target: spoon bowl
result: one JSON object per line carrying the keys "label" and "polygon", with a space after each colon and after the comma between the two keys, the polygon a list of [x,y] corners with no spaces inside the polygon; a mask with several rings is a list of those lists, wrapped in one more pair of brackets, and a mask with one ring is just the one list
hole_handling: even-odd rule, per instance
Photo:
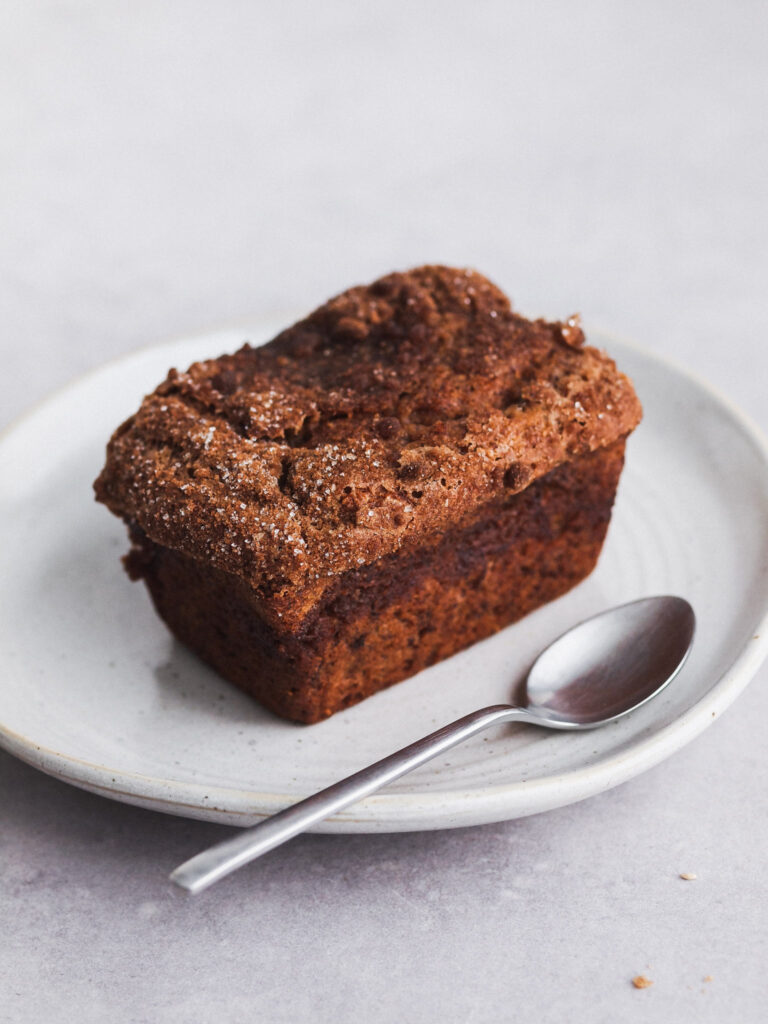
{"label": "spoon bowl", "polygon": [[682,667],[692,644],[695,627],[695,615],[688,601],[674,595],[642,599],[611,609],[572,628],[541,653],[529,672],[525,687],[524,707],[540,724],[563,729],[581,729],[598,727],[625,715],[650,700],[674,678]]}
{"label": "spoon bowl", "polygon": [[177,885],[195,893],[321,821],[370,794],[491,725],[515,721],[561,730],[584,730],[604,725],[638,708],[660,692],[678,674],[691,648],[695,625],[694,611],[686,600],[670,595],[642,599],[599,614],[564,633],[540,655],[528,673],[523,699],[519,705],[496,705],[475,711],[342,780],[197,855],[179,866],[170,876]]}

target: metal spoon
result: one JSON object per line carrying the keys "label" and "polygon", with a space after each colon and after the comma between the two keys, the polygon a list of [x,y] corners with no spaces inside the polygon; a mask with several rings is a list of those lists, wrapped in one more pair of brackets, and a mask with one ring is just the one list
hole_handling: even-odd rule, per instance
{"label": "metal spoon", "polygon": [[191,858],[173,871],[171,881],[195,894],[228,874],[493,724],[516,721],[562,730],[590,729],[609,723],[647,702],[669,683],[682,668],[691,646],[695,627],[694,611],[686,600],[671,595],[643,599],[611,609],[576,626],[555,641],[538,657],[527,677],[523,706],[497,705],[478,710],[409,745],[395,753]]}

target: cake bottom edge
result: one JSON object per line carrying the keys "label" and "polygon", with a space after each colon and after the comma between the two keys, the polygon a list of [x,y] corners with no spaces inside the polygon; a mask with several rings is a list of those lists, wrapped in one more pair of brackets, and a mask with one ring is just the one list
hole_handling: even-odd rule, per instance
{"label": "cake bottom edge", "polygon": [[263,619],[253,590],[239,579],[156,543],[139,531],[132,530],[133,547],[125,562],[132,577],[145,580],[157,612],[178,639],[226,678],[282,718],[309,724],[317,722],[478,642],[572,589],[593,571],[602,548],[623,463],[624,440],[561,466],[511,498],[488,505],[472,523],[446,534],[428,549],[395,554],[376,565],[345,574],[301,634],[280,634]]}

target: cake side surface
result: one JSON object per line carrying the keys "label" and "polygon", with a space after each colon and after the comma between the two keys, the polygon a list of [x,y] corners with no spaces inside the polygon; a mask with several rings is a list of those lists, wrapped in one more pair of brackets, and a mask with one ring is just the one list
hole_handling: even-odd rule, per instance
{"label": "cake side surface", "polygon": [[604,449],[582,456],[551,471],[522,492],[489,504],[469,525],[450,531],[423,549],[395,552],[377,563],[351,570],[339,578],[313,616],[292,634],[274,628],[263,615],[255,591],[240,578],[153,542],[137,529],[129,562],[133,576],[145,579],[158,612],[178,638],[231,681],[279,715],[300,722],[314,723],[492,634],[579,583],[594,569],[607,528],[624,455],[623,439]]}
{"label": "cake side surface", "polygon": [[529,321],[513,312],[505,295],[478,273],[444,267],[423,267],[344,292],[264,346],[194,364],[187,372],[174,371],[111,438],[104,470],[95,484],[97,498],[158,545],[239,578],[252,590],[261,618],[286,636],[309,621],[344,576],[393,555],[412,551],[473,520],[487,504],[519,494],[557,467],[615,443],[635,427],[642,412],[631,385],[606,355],[586,345],[577,322]]}

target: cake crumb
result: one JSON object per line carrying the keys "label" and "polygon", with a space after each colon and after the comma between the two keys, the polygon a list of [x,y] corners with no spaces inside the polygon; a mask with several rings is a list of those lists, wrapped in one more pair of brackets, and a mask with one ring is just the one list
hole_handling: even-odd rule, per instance
{"label": "cake crumb", "polygon": [[711,982],[714,978],[710,975],[708,975],[703,978],[703,982],[707,983]]}
{"label": "cake crumb", "polygon": [[679,878],[683,880],[690,881],[697,880],[698,877],[696,873],[690,872],[679,873]]}
{"label": "cake crumb", "polygon": [[642,989],[647,988],[653,985],[653,981],[645,976],[643,975],[637,975],[632,979],[632,983],[634,987],[638,989]]}

